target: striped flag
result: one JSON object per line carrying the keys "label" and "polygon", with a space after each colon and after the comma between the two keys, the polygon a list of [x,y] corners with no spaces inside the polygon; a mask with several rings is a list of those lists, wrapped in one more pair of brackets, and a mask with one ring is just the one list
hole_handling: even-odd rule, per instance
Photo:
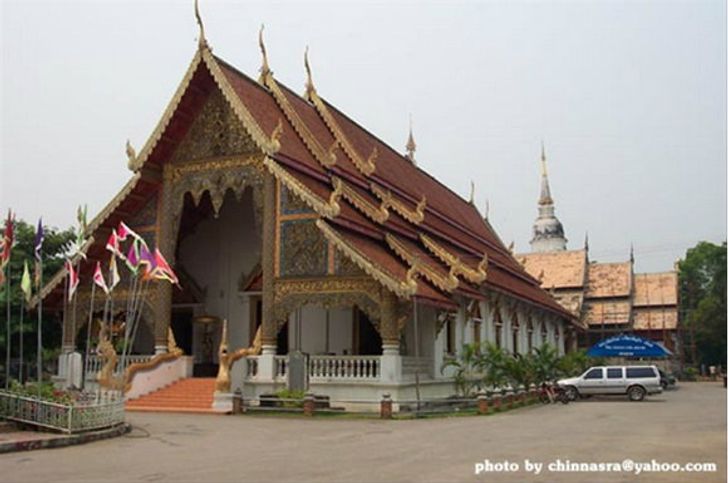
{"label": "striped flag", "polygon": [[140,258],[139,249],[139,243],[135,240],[130,246],[125,259],[125,263],[131,272],[136,273],[139,267]]}
{"label": "striped flag", "polygon": [[144,277],[151,277],[151,274],[155,266],[155,259],[154,257],[145,243],[141,243],[139,249],[139,266],[144,265]]}
{"label": "striped flag", "polygon": [[101,270],[100,262],[97,261],[96,267],[93,276],[93,282],[98,286],[108,295],[109,291],[105,279]]}
{"label": "striped flag", "polygon": [[167,280],[176,285],[179,285],[179,281],[178,278],[157,247],[155,250],[154,259],[155,265],[150,275],[157,279],[162,280]]}
{"label": "striped flag", "polygon": [[79,274],[75,269],[72,262],[70,260],[66,260],[66,269],[68,273],[68,302],[72,301],[73,297],[78,286],[80,282]]}
{"label": "striped flag", "polygon": [[120,241],[124,241],[130,236],[137,240],[141,240],[141,236],[139,235],[130,228],[121,220],[116,231]]}

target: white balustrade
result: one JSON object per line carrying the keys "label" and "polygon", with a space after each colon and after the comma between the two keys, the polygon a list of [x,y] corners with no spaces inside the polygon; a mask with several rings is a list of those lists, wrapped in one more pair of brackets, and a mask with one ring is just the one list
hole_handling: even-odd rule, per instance
{"label": "white balustrade", "polygon": [[258,372],[258,356],[247,356],[246,359],[247,363],[246,366],[246,370],[245,379],[253,379],[257,376]]}
{"label": "white balustrade", "polygon": [[[86,380],[96,380],[97,375],[103,366],[103,363],[100,357],[96,355],[89,355],[86,368]],[[126,367],[129,367],[133,364],[149,362],[155,355],[128,355],[126,358]],[[121,357],[119,357],[115,371],[116,376],[120,374],[122,369],[121,366]]]}
{"label": "white balustrade", "polygon": [[288,366],[288,356],[284,355],[275,355],[274,358],[274,371],[275,379],[284,379],[284,381],[287,376]]}
{"label": "white balustrade", "polygon": [[310,356],[308,372],[311,379],[336,380],[378,380],[380,372],[380,356]]}

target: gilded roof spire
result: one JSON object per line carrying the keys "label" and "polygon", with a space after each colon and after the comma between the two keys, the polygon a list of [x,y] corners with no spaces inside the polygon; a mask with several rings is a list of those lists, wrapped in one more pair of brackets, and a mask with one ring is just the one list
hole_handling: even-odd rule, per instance
{"label": "gilded roof spire", "polygon": [[264,42],[263,36],[264,28],[264,24],[261,24],[259,32],[259,44],[262,56],[262,64],[260,70],[261,75],[259,80],[262,82],[263,79],[272,73],[269,66],[266,48]]}
{"label": "gilded roof spire", "polygon": [[413,134],[412,123],[412,116],[410,115],[409,133],[407,142],[405,147],[407,152],[406,156],[412,163],[416,165],[415,154],[416,149],[416,145]]}
{"label": "gilded roof spire", "polygon": [[309,46],[306,46],[304,56],[304,64],[306,72],[307,77],[305,87],[305,97],[310,101],[310,94],[316,90],[313,83],[311,69],[308,57]]}
{"label": "gilded roof spire", "polygon": [[205,36],[204,24],[203,24],[199,8],[199,0],[194,0],[194,7],[196,20],[199,28],[198,45],[198,49],[210,49]]}

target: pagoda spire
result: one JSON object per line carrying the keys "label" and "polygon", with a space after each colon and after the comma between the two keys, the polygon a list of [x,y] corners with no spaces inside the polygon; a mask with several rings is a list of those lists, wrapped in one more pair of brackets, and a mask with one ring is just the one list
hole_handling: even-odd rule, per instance
{"label": "pagoda spire", "polygon": [[540,196],[538,202],[538,216],[533,227],[533,237],[530,243],[533,252],[545,252],[565,250],[567,241],[564,234],[564,230],[561,223],[555,215],[555,209],[549,186],[545,150],[543,142],[541,142],[541,185]]}
{"label": "pagoda spire", "polygon": [[543,140],[541,146],[541,190],[539,202],[540,205],[553,204],[553,200],[551,196],[547,170],[545,150]]}
{"label": "pagoda spire", "polygon": [[413,134],[412,123],[412,117],[410,114],[409,132],[408,139],[405,147],[407,152],[406,156],[412,163],[416,165],[415,154],[416,149],[416,145]]}
{"label": "pagoda spire", "polygon": [[194,6],[195,16],[199,29],[198,44],[198,48],[201,50],[206,49],[211,50],[205,36],[204,24],[203,23],[199,8],[199,0],[194,0]]}

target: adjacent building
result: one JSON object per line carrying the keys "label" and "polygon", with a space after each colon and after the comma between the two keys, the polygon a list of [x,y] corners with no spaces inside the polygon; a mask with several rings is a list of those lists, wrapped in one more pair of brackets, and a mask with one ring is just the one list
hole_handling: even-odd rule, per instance
{"label": "adjacent building", "polygon": [[556,216],[546,168],[546,157],[542,146],[541,159],[541,189],[538,204],[538,217],[534,224],[530,253],[522,253],[515,256],[528,272],[539,280],[543,288],[549,291],[563,307],[572,313],[586,330],[580,338],[580,345],[587,347],[606,337],[622,333],[633,333],[662,342],[672,350],[676,349],[678,324],[678,280],[676,271],[657,273],[634,273],[634,258],[632,254],[626,262],[602,263],[590,260],[587,239],[582,249],[568,250],[564,227]]}

